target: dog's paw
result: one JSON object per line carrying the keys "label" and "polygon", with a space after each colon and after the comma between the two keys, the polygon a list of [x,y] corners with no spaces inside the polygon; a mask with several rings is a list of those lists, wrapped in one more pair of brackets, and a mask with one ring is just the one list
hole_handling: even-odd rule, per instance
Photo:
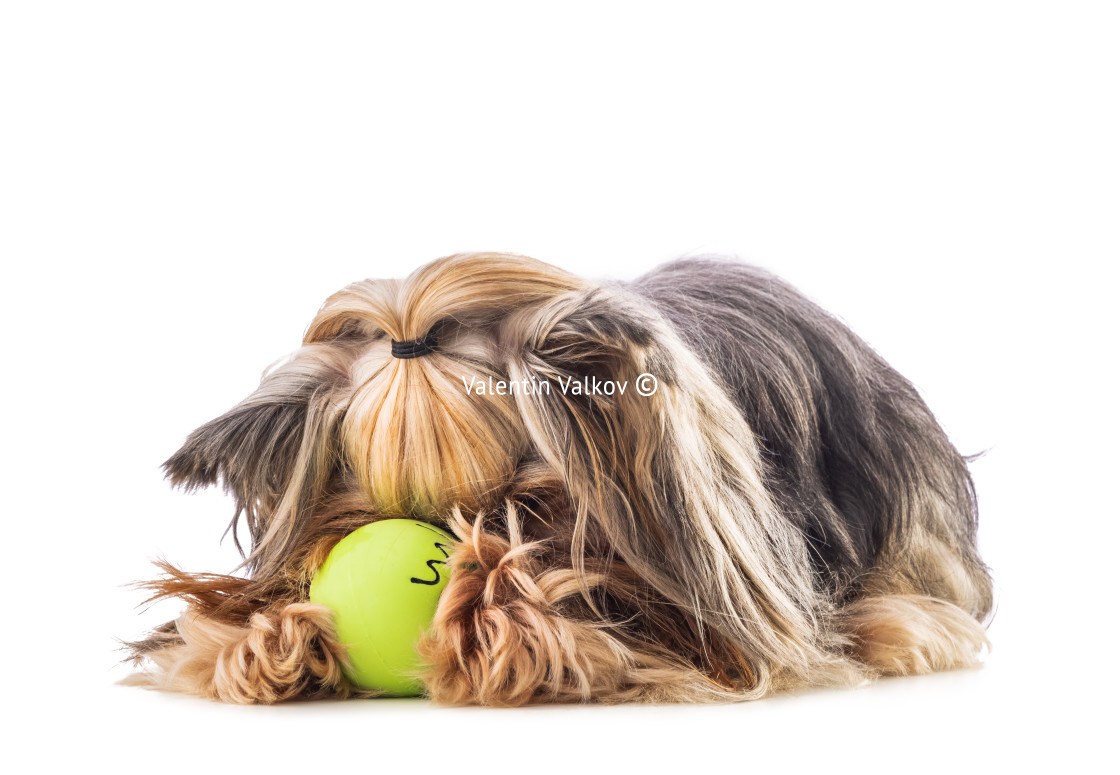
{"label": "dog's paw", "polygon": [[916,675],[976,665],[988,641],[982,626],[960,608],[942,600],[916,595],[871,596],[856,601],[843,610],[841,622],[852,641],[852,656],[882,676]]}
{"label": "dog's paw", "polygon": [[334,636],[330,611],[322,606],[306,603],[287,604],[276,611],[258,612],[251,617],[244,636],[223,649],[215,666],[214,687],[221,700],[244,703],[271,703],[299,696],[312,696],[327,693],[343,684],[342,665],[344,650]]}
{"label": "dog's paw", "polygon": [[147,655],[156,668],[145,675],[143,683],[238,704],[273,703],[298,697],[307,698],[348,694],[351,690],[342,673],[344,651],[334,635],[330,611],[324,607],[308,603],[291,603],[260,611],[252,615],[245,626],[237,626],[203,617],[188,610],[176,623],[177,637],[166,646]]}
{"label": "dog's paw", "polygon": [[514,706],[536,701],[587,701],[593,697],[619,694],[621,680],[633,667],[633,657],[627,648],[595,623],[565,616],[562,602],[578,594],[579,586],[575,571],[570,568],[547,568],[540,558],[542,546],[483,532],[477,522],[473,529],[461,524],[458,530],[461,541],[447,562],[452,571],[430,632],[418,647],[426,666],[421,676],[433,700],[440,703]]}

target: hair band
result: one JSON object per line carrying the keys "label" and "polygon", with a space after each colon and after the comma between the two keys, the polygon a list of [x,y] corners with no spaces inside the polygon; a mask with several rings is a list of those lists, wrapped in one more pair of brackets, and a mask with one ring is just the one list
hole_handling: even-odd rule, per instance
{"label": "hair band", "polygon": [[429,354],[435,350],[436,342],[433,332],[430,330],[423,337],[413,340],[400,342],[395,340],[391,340],[391,353],[393,357],[400,359],[410,359]]}

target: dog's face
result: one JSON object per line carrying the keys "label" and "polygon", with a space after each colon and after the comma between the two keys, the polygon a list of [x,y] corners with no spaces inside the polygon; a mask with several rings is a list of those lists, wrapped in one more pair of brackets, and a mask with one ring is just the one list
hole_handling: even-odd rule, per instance
{"label": "dog's face", "polygon": [[[454,506],[469,514],[499,507],[518,471],[530,464],[552,463],[551,480],[565,477],[566,455],[582,440],[612,431],[592,416],[602,413],[608,398],[569,396],[529,392],[539,382],[593,373],[601,378],[624,368],[645,336],[636,329],[625,332],[600,317],[608,306],[595,287],[556,268],[523,257],[498,254],[472,254],[447,257],[424,267],[405,280],[369,280],[355,283],[329,298],[306,332],[302,348],[266,373],[259,388],[231,411],[195,431],[165,466],[174,483],[193,487],[222,482],[235,497],[252,535],[254,565],[276,564],[291,552],[313,521],[310,516],[328,500],[364,501],[371,514],[437,519]],[[426,338],[436,346],[422,357],[395,357],[392,344]]]}
{"label": "dog's face", "polygon": [[456,504],[469,511],[492,508],[501,493],[502,484],[511,480],[518,460],[526,451],[525,433],[509,396],[465,393],[464,382],[506,379],[491,329],[446,318],[433,324],[426,333],[438,344],[436,350],[419,358],[401,359],[391,355],[389,334],[368,334],[351,364],[342,397],[345,403],[337,429],[341,455],[374,509],[385,515],[436,516]]}

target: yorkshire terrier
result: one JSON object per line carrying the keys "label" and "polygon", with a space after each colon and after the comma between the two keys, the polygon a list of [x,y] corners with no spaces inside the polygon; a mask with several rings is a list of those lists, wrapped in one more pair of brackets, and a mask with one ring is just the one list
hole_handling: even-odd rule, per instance
{"label": "yorkshire terrier", "polygon": [[242,520],[251,540],[240,575],[194,574],[162,562],[163,577],[146,585],[156,597],[186,600],[184,613],[129,647],[146,684],[241,704],[368,695],[344,675],[345,652],[333,630],[330,611],[308,601],[309,582],[336,542],[361,525],[392,516],[425,520],[454,532],[459,542],[446,564],[452,571],[432,625],[418,644],[425,693],[438,703],[512,706],[544,702],[699,702],[753,699],[789,688],[854,684],[879,676],[911,675],[974,665],[987,644],[984,625],[992,609],[992,583],[976,549],[977,507],[970,471],[913,386],[842,323],[772,274],[731,260],[698,257],[669,263],[632,282],[591,282],[536,260],[509,254],[477,253],[442,257],[400,280],[358,281],[327,299],[295,353],[265,374],[258,389],[228,412],[198,428],[163,466],[172,484],[190,489],[221,483],[235,499],[234,541]]}

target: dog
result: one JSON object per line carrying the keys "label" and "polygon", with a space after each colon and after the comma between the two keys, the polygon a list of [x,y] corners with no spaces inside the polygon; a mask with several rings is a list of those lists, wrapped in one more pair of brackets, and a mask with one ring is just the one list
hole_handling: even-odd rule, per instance
{"label": "dog", "polygon": [[234,541],[242,524],[251,539],[236,575],[189,573],[161,561],[162,577],[144,584],[154,598],[179,598],[187,603],[182,615],[128,646],[139,683],[240,704],[372,694],[347,681],[345,655],[328,610],[308,601],[309,582],[338,540],[378,518],[413,518],[444,527],[458,538],[434,621],[417,645],[425,691],[435,703],[510,706],[549,702],[718,702],[754,699],[794,688],[859,684],[875,677],[919,674],[976,665],[985,651],[993,598],[990,572],[977,554],[977,501],[967,466],[913,386],[842,323],[777,277],[732,259],[703,257],[675,260],[631,282],[591,282],[526,256],[474,252],[441,258],[400,279],[358,281],[329,298],[311,323],[297,352],[265,373],[259,387],[230,411],[195,430],[163,467],[172,484],[189,490],[221,483],[235,500]]}

